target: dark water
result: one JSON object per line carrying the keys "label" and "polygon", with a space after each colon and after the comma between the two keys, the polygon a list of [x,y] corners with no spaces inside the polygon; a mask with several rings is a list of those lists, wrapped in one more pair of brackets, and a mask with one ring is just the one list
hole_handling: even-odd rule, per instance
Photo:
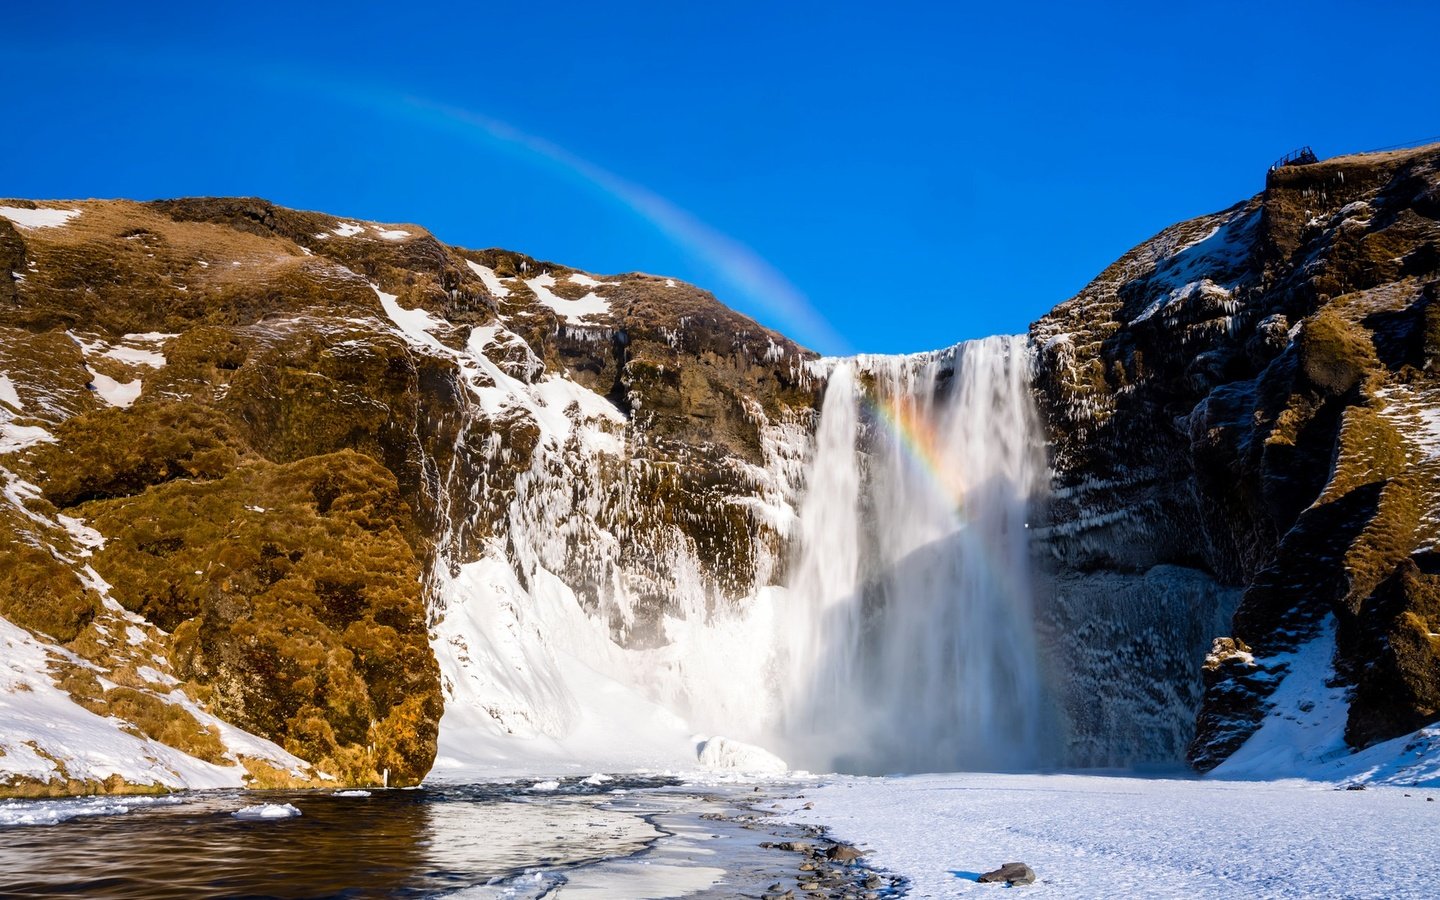
{"label": "dark water", "polygon": [[[115,801],[129,809],[122,814],[82,816],[55,825],[0,825],[0,895],[7,897],[101,896],[118,898],[315,897],[425,897],[490,884],[496,896],[540,896],[565,870],[640,852],[665,830],[656,826],[656,812],[688,803],[670,780],[623,778],[596,785],[568,779],[556,790],[536,792],[529,784],[477,785],[374,792],[369,797],[344,797],[322,792],[273,793],[205,792],[152,801]],[[256,820],[235,818],[237,809],[262,803],[294,805],[302,814],[295,818]],[[20,805],[0,806],[13,822]]]}

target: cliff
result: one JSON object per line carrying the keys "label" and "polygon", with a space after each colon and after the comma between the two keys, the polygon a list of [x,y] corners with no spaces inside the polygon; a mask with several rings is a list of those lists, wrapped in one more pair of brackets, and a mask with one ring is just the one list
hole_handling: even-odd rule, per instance
{"label": "cliff", "polygon": [[[279,208],[258,199],[195,199],[175,201],[0,202],[0,455],[6,498],[0,506],[0,609],[11,664],[0,687],[8,716],[0,741],[4,793],[67,793],[231,784],[414,784],[432,768],[444,697],[430,629],[445,617],[443,582],[483,556],[550,551],[584,607],[623,646],[657,642],[675,559],[694,559],[695,578],[712,602],[749,593],[776,568],[755,549],[779,540],[755,497],[786,486],[756,485],[772,423],[804,416],[815,397],[802,372],[809,354],[688,285],[640,274],[600,278],[514,253],[448,248],[417,226],[386,226]],[[567,483],[562,497],[535,503],[526,486],[549,476]],[[511,528],[549,531],[518,552]],[[60,710],[66,733],[45,726]]]}
{"label": "cliff", "polygon": [[[1440,147],[1275,168],[1260,196],[1172,227],[1127,253],[1019,339],[991,339],[918,356],[822,360],[689,285],[646,274],[596,275],[510,251],[447,247],[418,226],[361,222],[244,199],[0,203],[0,794],[154,791],[185,787],[380,784],[585,761],[614,767],[694,765],[694,731],[779,742],[805,757],[879,771],[955,763],[1097,765],[1192,764],[1235,774],[1291,774],[1372,748],[1383,756],[1440,757],[1431,724],[1440,718],[1440,317]],[[1051,482],[1037,453],[1041,425],[1050,450]],[[872,707],[864,723],[848,717],[857,699]]]}
{"label": "cliff", "polygon": [[[1031,326],[1037,354],[1036,394],[1050,433],[1056,477],[1046,543],[1060,595],[1051,616],[1073,630],[1100,614],[1116,584],[1151,580],[1126,634],[1103,634],[1077,672],[1089,684],[1130,686],[1128,699],[1141,713],[1202,701],[1187,756],[1202,771],[1222,763],[1268,721],[1285,720],[1319,728],[1298,753],[1333,757],[1407,734],[1440,717],[1440,607],[1435,606],[1439,433],[1434,424],[1440,345],[1436,301],[1440,260],[1440,148],[1434,146],[1271,169],[1263,193],[1230,209],[1175,225],[1123,256],[1080,293]],[[1210,647],[1201,671],[1174,653],[1187,644],[1193,660],[1212,637],[1190,623],[1225,619],[1233,606],[1235,616]],[[1294,679],[1323,678],[1312,695],[1280,703],[1277,686]],[[1155,744],[1137,736],[1133,756],[1160,755]],[[1190,736],[1175,729],[1160,742],[1167,752]],[[1154,682],[1174,684],[1182,696],[1156,697]],[[1343,720],[1343,743],[1325,744],[1333,725]],[[1301,660],[1317,655],[1322,665],[1302,667]]]}

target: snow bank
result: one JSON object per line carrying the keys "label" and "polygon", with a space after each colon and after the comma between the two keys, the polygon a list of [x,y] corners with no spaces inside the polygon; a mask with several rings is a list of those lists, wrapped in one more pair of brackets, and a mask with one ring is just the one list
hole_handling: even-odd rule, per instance
{"label": "snow bank", "polygon": [[47,647],[28,632],[0,618],[0,782],[16,776],[44,781],[60,776],[60,763],[70,779],[102,781],[116,774],[133,784],[158,786],[170,789],[240,787],[245,771],[240,765],[220,766],[201,761],[178,750],[122,731],[119,722],[85,710],[54,684],[49,674],[50,655],[66,653],[62,648]]}
{"label": "snow bank", "polygon": [[575,597],[557,580],[539,580],[525,592],[508,563],[490,557],[462,567],[457,578],[441,582],[443,617],[434,628],[432,642],[441,666],[446,693],[436,762],[427,780],[449,783],[516,775],[561,774],[589,771],[681,770],[694,767],[693,748],[685,722],[633,689],[581,662],[575,654],[588,651],[604,657],[605,630],[587,617]]}
{"label": "snow bank", "polygon": [[1304,779],[1323,782],[1366,782],[1378,784],[1440,786],[1440,725],[1354,752],[1343,738],[1350,705],[1346,686],[1330,686],[1336,679],[1333,662],[1336,645],[1336,625],[1332,615],[1323,622],[1318,636],[1290,653],[1262,660],[1267,666],[1282,665],[1288,667],[1282,681],[1269,698],[1270,710],[1259,729],[1235,752],[1209,775],[1217,779]]}
{"label": "snow bank", "polygon": [[930,898],[986,896],[996,888],[975,883],[978,875],[1013,859],[1029,864],[1040,876],[1032,890],[1063,898],[1284,898],[1288,897],[1431,898],[1440,875],[1440,855],[1434,854],[1434,820],[1440,813],[1438,792],[1387,788],[1345,792],[1329,786],[1083,776],[955,774],[876,779],[843,779],[803,793],[780,818],[830,826],[835,837],[867,849],[867,860],[912,879],[911,896]]}
{"label": "snow bank", "polygon": [[782,775],[788,772],[789,768],[785,761],[762,748],[720,736],[716,736],[699,742],[696,747],[698,762],[707,769],[763,775]]}

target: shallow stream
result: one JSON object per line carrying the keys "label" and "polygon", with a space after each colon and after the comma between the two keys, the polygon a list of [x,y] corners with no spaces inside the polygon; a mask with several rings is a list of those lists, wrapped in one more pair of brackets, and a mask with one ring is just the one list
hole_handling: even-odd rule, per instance
{"label": "shallow stream", "polygon": [[88,798],[52,801],[0,801],[0,894],[6,897],[101,896],[117,898],[320,897],[563,897],[608,898],[757,896],[790,861],[759,845],[779,832],[738,821],[742,803],[760,799],[752,786],[700,787],[670,778],[596,777],[363,792],[199,792],[156,798]]}

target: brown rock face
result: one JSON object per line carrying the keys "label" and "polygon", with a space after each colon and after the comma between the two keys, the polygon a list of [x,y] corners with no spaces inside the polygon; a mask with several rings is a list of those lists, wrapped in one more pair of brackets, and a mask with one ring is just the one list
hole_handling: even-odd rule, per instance
{"label": "brown rock face", "polygon": [[[15,386],[21,405],[0,404],[24,445],[0,455],[4,478],[27,485],[0,507],[0,615],[79,655],[62,679],[75,701],[155,739],[215,762],[226,759],[216,736],[135,671],[159,671],[205,711],[264,737],[347,784],[416,784],[433,763],[442,699],[439,669],[427,637],[435,564],[457,565],[504,541],[521,478],[567,458],[541,458],[541,425],[515,403],[477,404],[479,394],[557,376],[595,390],[619,411],[626,464],[600,473],[584,512],[627,537],[616,559],[578,544],[567,551],[596,565],[561,568],[583,601],[600,608],[606,574],[618,569],[644,599],[632,618],[613,622],[616,639],[638,645],[665,640],[659,623],[672,602],[664,541],[687,541],[717,597],[740,596],[775,574],[754,548],[781,543],[738,499],[754,493],[753,473],[767,453],[763,432],[775,422],[809,423],[817,388],[804,377],[810,353],[727,309],[695,287],[640,274],[600,278],[515,253],[450,248],[416,226],[386,226],[285,209],[254,198],[198,198],[142,204],[125,201],[42,204],[77,212],[57,227],[31,227],[0,220],[0,369]],[[263,785],[299,779],[242,759]],[[467,370],[458,359],[467,344],[486,361]],[[425,334],[400,326],[397,315],[425,318]],[[140,621],[146,639],[125,630]]]}
{"label": "brown rock face", "polygon": [[1189,757],[1202,770],[1215,766],[1243,743],[1268,711],[1266,698],[1286,673],[1274,660],[1310,640],[1328,616],[1336,622],[1335,674],[1351,687],[1349,742],[1358,747],[1407,732],[1440,716],[1435,699],[1440,648],[1428,574],[1437,525],[1436,435],[1427,424],[1440,390],[1435,378],[1435,304],[1440,273],[1440,149],[1430,147],[1273,169],[1262,194],[1227,211],[1177,225],[1130,252],[1082,292],[1031,327],[1039,348],[1037,394],[1054,441],[1058,488],[1049,535],[1061,581],[1097,572],[1124,573],[1172,563],[1205,573],[1221,588],[1243,589],[1228,643],[1218,643],[1203,668],[1204,700]]}

